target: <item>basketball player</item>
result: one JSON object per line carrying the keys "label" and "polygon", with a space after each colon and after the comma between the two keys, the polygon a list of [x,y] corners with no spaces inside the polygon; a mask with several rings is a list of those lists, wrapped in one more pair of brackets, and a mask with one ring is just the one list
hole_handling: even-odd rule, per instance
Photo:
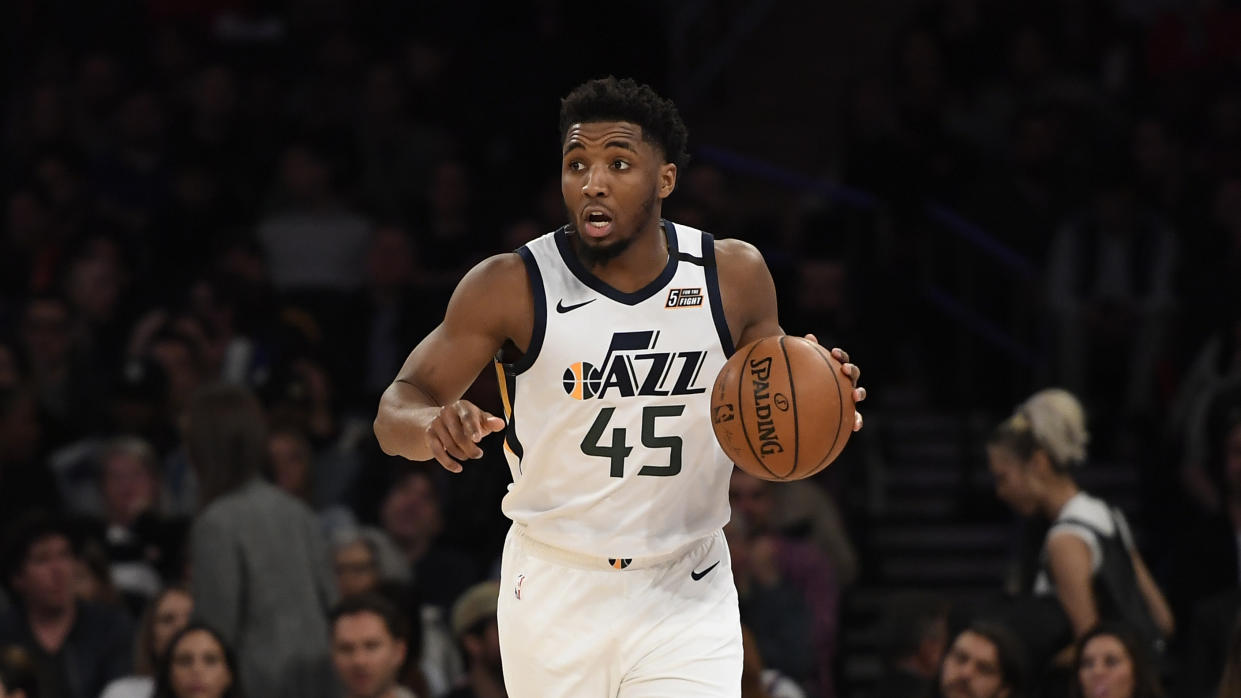
{"label": "basketball player", "polygon": [[[455,289],[443,321],[412,352],[381,400],[374,430],[385,452],[415,460],[433,459],[457,473],[462,461],[481,457],[480,438],[505,429],[503,446],[514,480],[501,508],[513,523],[504,547],[497,615],[506,688],[513,697],[740,696],[742,648],[737,602],[722,526],[729,520],[728,485],[732,466],[715,441],[709,417],[710,386],[733,349],[766,336],[781,335],[773,280],[759,251],[737,240],[714,241],[709,234],[661,219],[662,201],[673,192],[685,153],[686,130],[674,106],[643,84],[611,78],[583,83],[561,102],[562,193],[570,222],[511,253],[490,257],[468,272]],[[493,356],[499,373],[505,419],[487,413],[460,397]],[[860,371],[841,350],[833,350],[861,401],[866,391],[855,386]]]}

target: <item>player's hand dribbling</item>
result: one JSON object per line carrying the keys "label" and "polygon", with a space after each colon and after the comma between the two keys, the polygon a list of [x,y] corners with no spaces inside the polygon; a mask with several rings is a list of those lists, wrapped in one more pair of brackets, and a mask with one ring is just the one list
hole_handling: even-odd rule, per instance
{"label": "player's hand dribbling", "polygon": [[488,413],[468,400],[460,400],[440,408],[437,415],[426,427],[427,444],[435,458],[443,467],[451,472],[458,473],[463,469],[459,461],[481,458],[484,453],[477,443],[488,434],[502,430],[505,426],[504,420]]}
{"label": "player's hand dribbling", "polygon": [[[842,365],[842,373],[848,377],[852,383],[855,403],[861,403],[866,397],[866,389],[858,386],[860,376],[860,368],[854,364],[849,363],[849,354],[841,348],[831,348],[831,353]],[[853,431],[859,431],[863,425],[863,418],[861,412],[855,410],[855,420]],[[817,339],[814,334],[808,334],[804,337],[810,341],[818,343]]]}

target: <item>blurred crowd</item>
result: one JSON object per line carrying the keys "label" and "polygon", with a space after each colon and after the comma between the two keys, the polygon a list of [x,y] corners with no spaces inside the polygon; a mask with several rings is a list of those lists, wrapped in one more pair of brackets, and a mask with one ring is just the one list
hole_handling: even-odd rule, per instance
{"label": "blurred crowd", "polygon": [[[498,508],[510,477],[495,441],[460,476],[383,455],[370,431],[379,397],[416,341],[436,325],[455,283],[473,263],[562,225],[555,126],[559,96],[598,73],[630,75],[667,91],[669,12],[660,2],[637,2],[601,27],[595,9],[564,2],[341,2],[333,0],[17,0],[0,11],[5,56],[0,121],[0,495],[0,694],[65,698],[210,695],[501,696],[493,582],[507,525]],[[1232,0],[922,1],[893,32],[890,59],[837,94],[796,97],[838,113],[833,149],[822,172],[837,193],[793,192],[763,206],[738,195],[756,176],[703,154],[688,167],[666,217],[757,244],[774,270],[786,329],[847,348],[863,368],[877,418],[885,408],[884,390],[920,389],[929,408],[959,409],[966,400],[1002,415],[1036,388],[1055,383],[1079,395],[1092,421],[1091,460],[1126,461],[1141,472],[1149,506],[1131,523],[1178,621],[1172,650],[1199,661],[1147,675],[1125,628],[1076,635],[1075,677],[1102,665],[1100,642],[1130,659],[1132,694],[1174,686],[1185,697],[1214,695],[1221,676],[1241,693],[1236,612],[1241,600],[1241,184],[1241,7]],[[776,487],[737,473],[729,491],[735,515],[728,531],[747,634],[746,697],[836,696],[842,598],[865,577],[849,530],[867,519],[865,498],[847,496],[883,436],[877,425],[821,479]],[[894,605],[886,667],[916,667],[917,690],[974,696],[1034,694],[1009,645],[1023,630],[958,618],[941,598]],[[927,289],[941,289],[991,323],[981,333],[946,316]],[[693,155],[695,123],[727,109],[719,93],[685,109]],[[467,397],[500,414],[495,378],[485,371]],[[996,330],[1034,357],[1025,363],[976,338]],[[980,665],[997,681],[962,694]]]}

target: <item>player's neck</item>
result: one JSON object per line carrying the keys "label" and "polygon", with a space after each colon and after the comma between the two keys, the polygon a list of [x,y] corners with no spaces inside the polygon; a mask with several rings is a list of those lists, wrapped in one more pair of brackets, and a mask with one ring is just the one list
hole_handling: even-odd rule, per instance
{"label": "player's neck", "polygon": [[652,225],[647,227],[626,249],[614,258],[593,264],[582,260],[589,271],[601,280],[621,292],[630,293],[640,290],[660,276],[667,264],[669,255],[669,248],[666,234],[660,219],[656,218]]}

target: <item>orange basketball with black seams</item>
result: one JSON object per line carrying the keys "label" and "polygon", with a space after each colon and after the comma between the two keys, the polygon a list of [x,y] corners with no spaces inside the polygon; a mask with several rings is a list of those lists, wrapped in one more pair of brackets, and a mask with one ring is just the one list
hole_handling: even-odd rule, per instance
{"label": "orange basketball with black seams", "polygon": [[855,419],[855,407],[852,382],[841,371],[841,364],[824,348],[806,339],[790,336],[774,336],[760,339],[736,351],[717,376],[712,392],[711,417],[715,435],[722,448],[739,468],[759,478],[776,481],[802,479],[821,471],[838,457],[850,437]]}

